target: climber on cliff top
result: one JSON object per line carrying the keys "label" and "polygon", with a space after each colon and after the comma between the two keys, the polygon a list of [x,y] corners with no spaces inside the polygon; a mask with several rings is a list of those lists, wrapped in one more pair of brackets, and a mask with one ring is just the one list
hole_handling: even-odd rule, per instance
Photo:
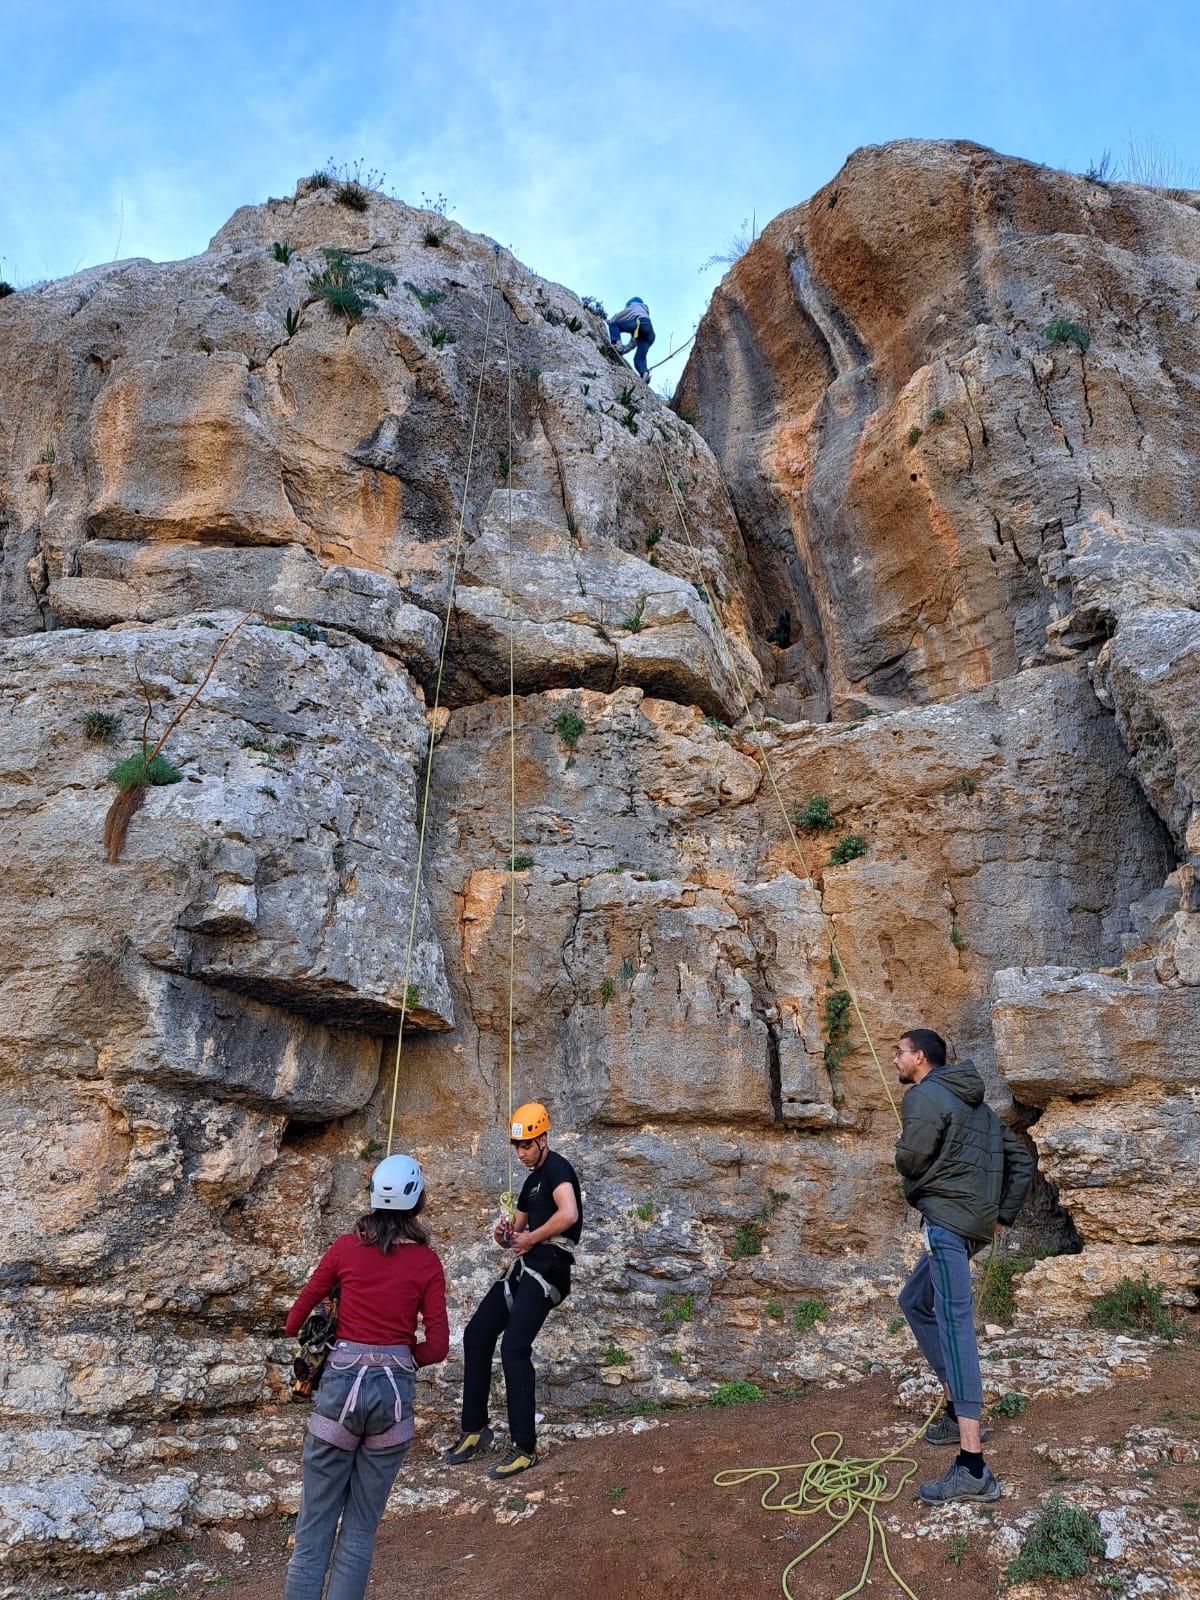
{"label": "climber on cliff top", "polygon": [[[637,296],[628,301],[621,312],[608,320],[608,329],[611,342],[622,356],[634,349],[634,367],[639,374],[648,384],[649,374],[646,356],[648,350],[655,340],[655,335],[646,303]],[[622,345],[619,337],[623,334],[628,335],[628,341]]]}
{"label": "climber on cliff top", "polygon": [[902,1131],[894,1154],[907,1202],[922,1214],[922,1253],[898,1300],[920,1348],[942,1384],[946,1409],[925,1430],[926,1441],[940,1445],[959,1444],[959,1454],[941,1479],[919,1485],[919,1498],[929,1504],[968,1499],[995,1501],[1001,1488],[983,1459],[981,1419],[983,1393],[975,1331],[970,1261],[985,1245],[993,1243],[999,1227],[1013,1224],[1035,1172],[1034,1158],[984,1102],[984,1084],[970,1060],[947,1066],[945,1041],[934,1031],[916,1027],[903,1034],[893,1056],[900,1082],[909,1086],[902,1102]]}
{"label": "climber on cliff top", "polygon": [[493,1353],[502,1333],[501,1359],[505,1380],[511,1448],[488,1476],[503,1481],[536,1465],[535,1385],[531,1346],[551,1310],[569,1295],[574,1244],[581,1238],[582,1200],[577,1174],[569,1161],[548,1148],[549,1117],[544,1105],[529,1102],[514,1113],[509,1131],[510,1141],[529,1174],[521,1190],[512,1221],[502,1216],[493,1230],[496,1243],[514,1252],[512,1261],[481,1302],[464,1332],[464,1380],[460,1436],[446,1457],[448,1464],[460,1465],[491,1445],[493,1434],[487,1420]]}

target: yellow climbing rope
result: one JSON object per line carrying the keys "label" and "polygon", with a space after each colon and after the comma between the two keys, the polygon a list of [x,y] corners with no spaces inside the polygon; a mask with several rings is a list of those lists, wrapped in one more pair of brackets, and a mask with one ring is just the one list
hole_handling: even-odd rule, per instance
{"label": "yellow climbing rope", "polygon": [[432,713],[429,719],[429,746],[425,769],[416,861],[401,996],[401,1008],[393,1070],[386,1151],[390,1156],[393,1145],[396,1108],[405,1021],[410,1007],[412,958],[426,834],[437,719],[463,539],[465,520],[491,332],[494,299],[499,280],[499,254],[497,248],[489,290],[484,337],[461,500],[458,514],[450,580],[436,676]]}
{"label": "yellow climbing rope", "polygon": [[[508,487],[507,498],[507,522],[508,562],[507,581],[509,701],[509,797],[510,819],[509,902],[509,957],[507,1015],[507,1072],[508,1130],[511,1134],[513,1115],[513,1027],[515,966],[516,882],[515,636],[513,581],[514,548],[512,507],[513,433],[512,390],[512,364],[506,303],[501,313],[505,339]],[[501,1204],[511,1223],[515,1213],[513,1147],[510,1139],[506,1138],[508,1170],[507,1188],[501,1197]]]}
{"label": "yellow climbing rope", "polygon": [[[813,1459],[775,1467],[738,1467],[718,1473],[711,1482],[724,1489],[759,1478],[769,1478],[760,1502],[765,1510],[781,1510],[794,1517],[811,1517],[824,1511],[831,1526],[783,1568],[781,1582],[787,1600],[797,1600],[788,1581],[794,1569],[862,1514],[867,1519],[867,1552],[858,1581],[834,1600],[849,1600],[867,1586],[877,1545],[887,1572],[909,1600],[919,1599],[891,1563],[888,1540],[877,1510],[894,1503],[917,1472],[917,1461],[901,1453],[923,1434],[943,1406],[940,1397],[930,1414],[903,1444],[875,1458],[842,1457],[843,1435],[828,1429],[812,1435]],[[803,876],[813,878],[766,750],[762,729],[750,712],[749,697],[726,636],[725,623],[713,605],[718,644],[758,748],[758,761],[770,785]],[[837,946],[837,934],[824,906],[818,907],[831,954],[844,983],[898,1127],[901,1116],[843,956]],[[678,490],[657,437],[654,444],[693,563],[697,587],[707,592],[703,571]],[[791,1471],[800,1474],[798,1486],[774,1500],[770,1498]],[[833,1440],[823,1449],[820,1440]],[[897,1469],[894,1478],[885,1467]]]}
{"label": "yellow climbing rope", "polygon": [[[749,699],[728,642],[724,623],[714,603],[711,607],[716,624],[715,633],[725,666],[733,681],[747,721],[757,746],[760,764],[773,792],[792,846],[805,878],[813,879],[768,756],[761,727],[751,713]],[[846,963],[839,950],[832,920],[819,901],[818,908],[831,953],[879,1074],[884,1091],[898,1127],[901,1123],[900,1114]],[[692,557],[696,588],[708,594],[699,554],[691,534],[677,484],[668,467],[660,442],[657,436],[654,441],[662,470],[672,496],[679,522]]]}
{"label": "yellow climbing rope", "polygon": [[[756,1479],[769,1479],[759,1501],[764,1509],[804,1517],[824,1512],[832,1525],[787,1564],[782,1575],[782,1588],[787,1600],[797,1600],[789,1584],[789,1576],[800,1563],[835,1536],[859,1514],[865,1515],[868,1529],[867,1549],[858,1583],[836,1595],[835,1600],[849,1600],[868,1584],[877,1544],[887,1573],[910,1600],[919,1599],[893,1566],[879,1509],[895,1502],[918,1470],[918,1462],[902,1453],[917,1440],[942,1409],[941,1399],[917,1430],[892,1451],[875,1458],[841,1457],[844,1435],[831,1430],[819,1432],[809,1439],[815,1458],[807,1462],[729,1470],[717,1474],[713,1481],[719,1487],[736,1487]],[[789,1473],[800,1473],[799,1485],[771,1499]],[[890,1466],[898,1469],[894,1479],[886,1469]],[[827,1449],[821,1446],[822,1439],[834,1441]]]}
{"label": "yellow climbing rope", "polygon": [[[877,1458],[842,1458],[843,1434],[825,1430],[811,1437],[814,1460],[802,1463],[727,1470],[714,1476],[716,1486],[733,1487],[761,1477],[769,1480],[760,1500],[764,1509],[782,1511],[794,1516],[809,1516],[824,1511],[832,1525],[787,1565],[781,1577],[786,1600],[795,1600],[788,1577],[801,1562],[835,1536],[861,1513],[867,1518],[868,1546],[858,1582],[835,1598],[849,1600],[867,1585],[877,1545],[888,1573],[905,1596],[919,1600],[892,1563],[878,1509],[895,1501],[918,1470],[918,1462],[900,1453],[913,1443],[941,1410],[940,1398],[931,1414],[905,1443]],[[749,698],[728,641],[725,624],[713,603],[715,630],[722,657],[736,690],[757,747],[760,764],[776,800],[794,853],[806,879],[813,878],[770,760],[760,725],[751,713]],[[868,1046],[898,1127],[901,1123],[900,1114],[845,960],[838,948],[834,925],[822,903],[818,907],[831,953]],[[697,589],[707,593],[699,552],[692,537],[678,487],[656,437],[655,446],[692,559]],[[782,1484],[785,1473],[801,1473],[799,1485],[773,1502],[770,1497]],[[898,1471],[894,1478],[884,1469],[890,1465]],[[828,1449],[821,1449],[821,1440],[834,1441]]]}

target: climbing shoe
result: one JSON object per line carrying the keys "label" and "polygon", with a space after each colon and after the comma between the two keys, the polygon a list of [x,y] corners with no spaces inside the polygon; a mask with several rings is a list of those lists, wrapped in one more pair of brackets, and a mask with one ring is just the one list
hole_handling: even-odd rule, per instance
{"label": "climbing shoe", "polygon": [[502,1481],[506,1480],[536,1465],[537,1461],[536,1452],[518,1446],[510,1449],[500,1462],[489,1470],[489,1477]]}
{"label": "climbing shoe", "polygon": [[956,1460],[940,1480],[919,1485],[918,1496],[925,1504],[941,1504],[961,1500],[995,1501],[1001,1497],[1001,1487],[990,1470],[985,1464],[982,1476],[976,1477]]}
{"label": "climbing shoe", "polygon": [[446,1455],[446,1463],[455,1465],[464,1463],[491,1446],[494,1437],[491,1428],[486,1426],[478,1432],[462,1432],[456,1443]]}
{"label": "climbing shoe", "polygon": [[[935,1445],[959,1445],[960,1437],[957,1419],[950,1417],[944,1411],[924,1430],[925,1442]],[[989,1437],[990,1429],[981,1429],[981,1442]]]}

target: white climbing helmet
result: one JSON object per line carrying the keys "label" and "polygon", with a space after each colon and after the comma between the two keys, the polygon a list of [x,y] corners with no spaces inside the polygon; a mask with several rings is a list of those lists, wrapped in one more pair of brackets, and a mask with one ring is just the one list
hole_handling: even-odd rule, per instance
{"label": "white climbing helmet", "polygon": [[372,1210],[392,1209],[410,1212],[417,1206],[424,1189],[423,1177],[418,1163],[409,1155],[395,1154],[384,1159],[373,1171],[370,1186],[370,1204]]}

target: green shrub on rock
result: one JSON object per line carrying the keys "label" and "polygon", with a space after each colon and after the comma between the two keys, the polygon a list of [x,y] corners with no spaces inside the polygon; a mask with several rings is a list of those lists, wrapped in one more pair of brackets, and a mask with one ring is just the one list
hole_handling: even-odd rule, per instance
{"label": "green shrub on rock", "polygon": [[1008,1585],[1052,1579],[1062,1580],[1082,1576],[1104,1552],[1105,1542],[1097,1522],[1084,1508],[1065,1505],[1060,1495],[1055,1493],[1043,1508],[1026,1539],[1020,1555],[1007,1565],[1005,1579]]}

